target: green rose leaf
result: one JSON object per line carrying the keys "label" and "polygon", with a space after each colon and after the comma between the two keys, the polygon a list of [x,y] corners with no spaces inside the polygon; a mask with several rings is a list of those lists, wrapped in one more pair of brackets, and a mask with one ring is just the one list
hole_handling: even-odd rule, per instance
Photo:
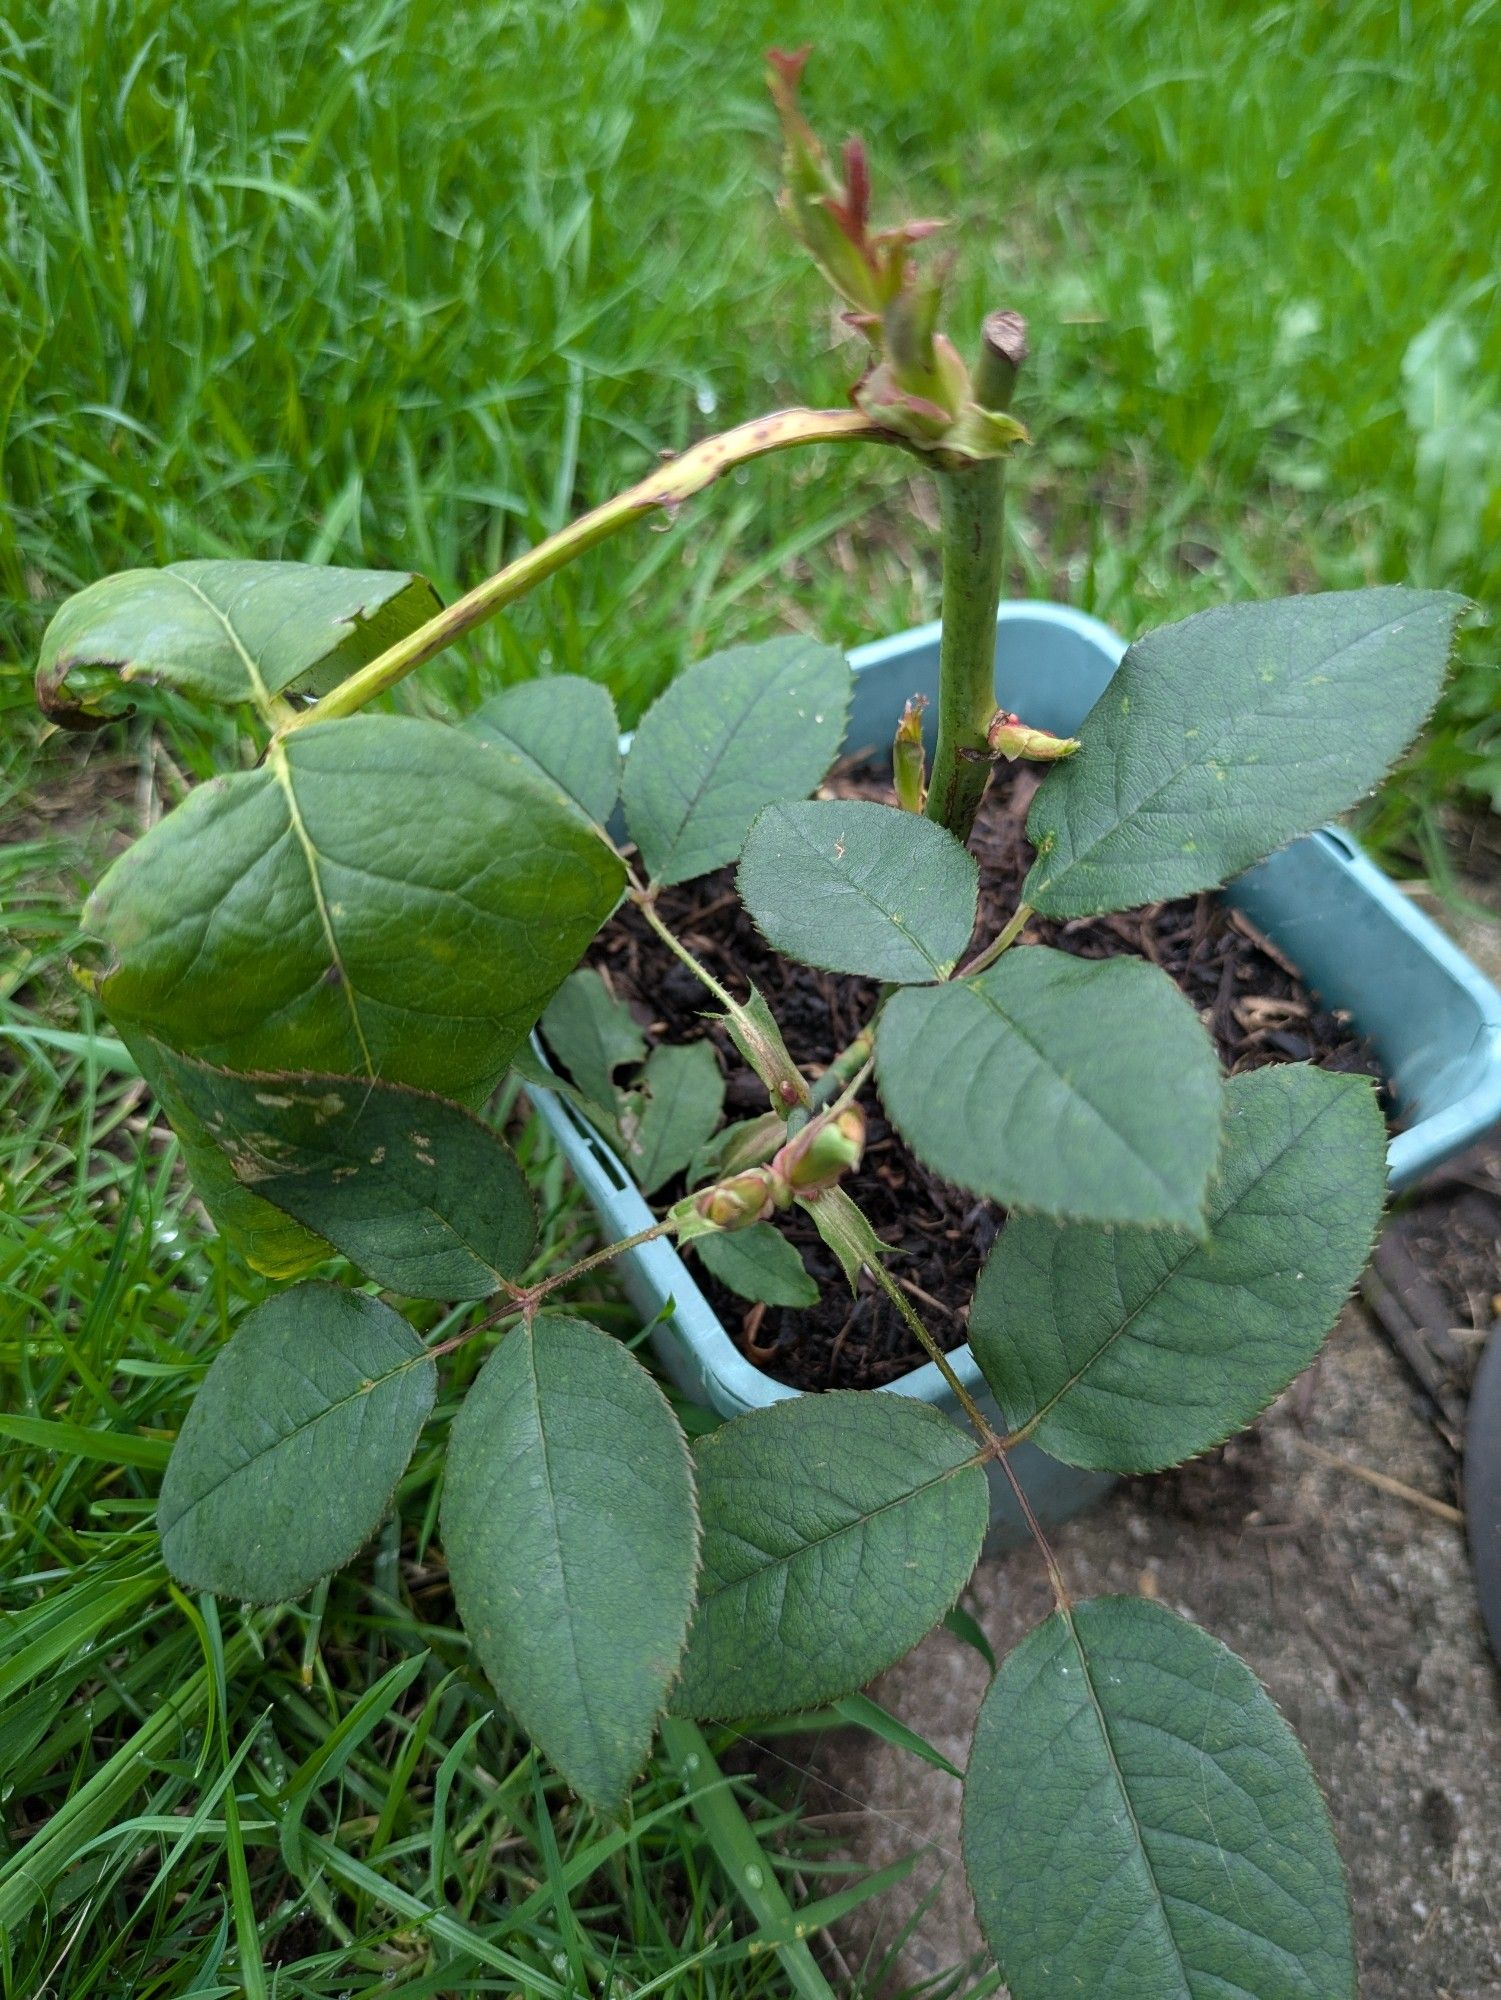
{"label": "green rose leaf", "polygon": [[508,1333],[475,1381],[456,1419],[449,1448],[441,1528],[458,1609],[480,1662],[507,1706],[580,1795],[603,1812],[619,1807],[643,1761],[683,1648],[693,1598],[697,1537],[691,1467],[684,1439],[661,1389],[622,1346],[582,1320],[545,1315]]}
{"label": "green rose leaf", "polygon": [[882,1392],[832,1392],[783,1400],[740,1417],[694,1442],[694,1458],[703,1524],[703,1575],[674,1711],[695,1716],[743,1717],[812,1707],[856,1689],[909,1650],[952,1606],[977,1561],[989,1513],[989,1487],[972,1442],[932,1406]]}
{"label": "green rose leaf", "polygon": [[300,1073],[234,1073],[198,1062],[154,1044],[157,1061],[172,1077],[176,1098],[227,1158],[238,1181],[330,1243],[378,1284],[412,1297],[452,1300],[486,1297],[522,1269],[535,1241],[535,1207],[520,1168],[499,1134],[468,1111],[433,1094],[370,1079]]}
{"label": "green rose leaf", "polygon": [[1390,587],[1217,607],[1136,641],[1079,731],[1080,752],[1051,770],[1032,807],[1027,828],[1038,855],[1022,891],[1029,904],[1053,916],[1073,916],[1128,908],[1220,885],[1272,851],[1352,805],[1373,787],[1416,733],[1440,692],[1461,597]]}
{"label": "green rose leaf", "polygon": [[771,1224],[759,1223],[745,1229],[706,1235],[694,1239],[693,1246],[703,1264],[718,1280],[742,1298],[785,1308],[805,1308],[816,1303],[820,1294],[796,1247]]}
{"label": "green rose leaf", "polygon": [[362,1293],[311,1282],[275,1295],[241,1319],[203,1380],[172,1451],[157,1509],[166,1566],[182,1585],[256,1603],[293,1599],[351,1559],[379,1526],[435,1398],[436,1367],[407,1323],[388,1307]]}
{"label": "green rose leaf", "polygon": [[385,1077],[462,1099],[484,1095],[610,911],[623,885],[623,868],[569,802],[506,753],[437,723],[393,716],[359,716],[300,729],[272,748],[262,768],[205,783],[112,866],[90,900],[85,919],[115,953],[98,989],[110,1014],[123,1029],[144,1029],[175,1048],[233,1069],[287,1068]]}
{"label": "green rose leaf", "polygon": [[185,1167],[208,1213],[257,1272],[278,1279],[297,1277],[328,1258],[328,1244],[240,1181],[231,1162],[178,1087],[181,1065],[185,1060],[147,1034],[125,1031],[122,1036],[163,1115],[168,1119],[179,1142]]}
{"label": "green rose leaf", "polygon": [[160,685],[183,695],[225,706],[252,703],[269,716],[278,695],[325,692],[436,614],[441,606],[428,580],[410,572],[378,572],[284,562],[188,561],[108,576],[67,600],[51,620],[43,639],[37,673],[38,700],[44,712],[58,721],[85,728],[131,710],[131,685]]}
{"label": "green rose leaf", "polygon": [[1256,2000],[1354,2000],[1356,1981],[1349,1902],[1324,1800],[1292,1732],[1248,1668],[1217,1640],[1158,1605],[1132,1598],[1100,1598],[1051,1616],[1005,1660],[981,1707],[965,1788],[962,1848],[980,1922],[1014,2000],[1207,2000],[1210,1995],[1256,1996]]}
{"label": "green rose leaf", "polygon": [[1219,1143],[1220,1094],[1215,1051],[1190,1004],[1161,970],[1134,959],[1085,960],[1039,946],[1014,948],[978,977],[936,987],[903,989],[887,1002],[876,1029],[877,1075],[886,1109],[923,1164],[953,1183],[1016,1208],[1072,1219],[1198,1228]]}
{"label": "green rose leaf", "polygon": [[623,1101],[619,1123],[623,1157],[642,1191],[650,1195],[686,1167],[717,1126],[723,1105],[724,1083],[714,1051],[706,1041],[684,1045],[668,1045],[654,1049],[641,1076],[641,1090],[631,1092]]}
{"label": "green rose leaf", "polygon": [[540,1019],[541,1034],[587,1100],[609,1114],[615,1103],[614,1071],[618,1068],[643,1063],[648,1047],[628,1007],[609,991],[597,969],[585,966],[564,980]]}
{"label": "green rose leaf", "polygon": [[687,668],[642,717],[626,762],[622,793],[628,826],[653,880],[666,885],[704,874],[736,858],[757,812],[778,799],[806,796],[822,779],[842,744],[852,681],[842,652],[800,637],[784,637],[728,650]]}
{"label": "green rose leaf", "polygon": [[562,788],[595,824],[606,825],[618,801],[621,773],[620,732],[611,696],[602,685],[579,676],[557,675],[513,685],[491,698],[468,720],[467,729],[482,739],[501,744],[533,761],[540,774]]}
{"label": "green rose leaf", "polygon": [[1009,1220],[979,1279],[969,1323],[970,1343],[1009,1429],[1026,1429],[1039,1446],[1070,1464],[1129,1472],[1154,1471],[1200,1452],[1250,1421],[1312,1360],[1370,1252],[1385,1195],[1385,1127],[1368,1079],[1290,1064],[1246,1073],[1227,1081],[1224,1149],[1211,1191],[1204,1240],[1174,1231],[1113,1230],[1021,1216]]}
{"label": "green rose leaf", "polygon": [[873,802],[834,799],[775,803],[758,816],[746,841],[737,877],[741,898],[764,936],[776,950],[805,964],[894,983],[929,982],[947,977],[971,937],[977,909],[978,866],[970,852],[937,822]]}
{"label": "green rose leaf", "polygon": [[[475,1104],[493,1088],[537,1016],[613,908],[625,879],[622,866],[569,801],[509,753],[434,722],[389,716],[361,716],[295,730],[259,767],[202,785],[107,871],[84,916],[113,952],[97,990],[116,1027],[139,1054],[143,1036],[233,1071],[286,1070],[379,1077]],[[285,1274],[297,1266],[284,1221],[247,1193],[214,1214],[259,1265]],[[180,1127],[194,1179],[208,1201],[223,1193],[223,1164],[205,1158],[202,1133]]]}

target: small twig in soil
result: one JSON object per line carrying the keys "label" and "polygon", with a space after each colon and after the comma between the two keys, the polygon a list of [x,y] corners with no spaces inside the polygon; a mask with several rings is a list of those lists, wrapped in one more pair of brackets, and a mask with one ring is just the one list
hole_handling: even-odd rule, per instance
{"label": "small twig in soil", "polygon": [[956,1320],[960,1318],[959,1313],[952,1307],[925,1290],[910,1278],[898,1277],[897,1282],[912,1296],[928,1307],[941,1313],[949,1319]]}
{"label": "small twig in soil", "polygon": [[1349,1473],[1381,1491],[1418,1507],[1451,1524],[1462,1526],[1465,1518],[1461,1509],[1411,1486],[1391,1476],[1330,1452],[1306,1439],[1298,1438],[1296,1442],[1302,1450],[1326,1466]]}

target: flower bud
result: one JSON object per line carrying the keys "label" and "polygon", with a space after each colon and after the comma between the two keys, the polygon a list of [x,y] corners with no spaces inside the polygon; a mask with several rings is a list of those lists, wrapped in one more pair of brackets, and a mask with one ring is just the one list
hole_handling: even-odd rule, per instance
{"label": "flower bud", "polygon": [[769,1218],[776,1208],[787,1205],[782,1196],[785,1184],[773,1168],[759,1166],[699,1192],[692,1201],[698,1215],[718,1229],[729,1231],[746,1228]]}
{"label": "flower bud", "polygon": [[998,709],[988,728],[987,739],[992,757],[1048,762],[1058,761],[1074,754],[1080,747],[1079,739],[1061,738],[1049,732],[1024,725],[1015,713]]}
{"label": "flower bud", "polygon": [[928,705],[928,696],[918,694],[907,701],[895,734],[892,755],[893,775],[898,804],[906,811],[920,813],[924,807],[926,796],[926,763],[923,743],[922,716]]}
{"label": "flower bud", "polygon": [[771,1169],[782,1177],[791,1189],[801,1194],[833,1186],[844,1174],[858,1165],[862,1156],[866,1129],[865,1115],[858,1106],[852,1105],[832,1119],[826,1114],[809,1122],[776,1156]]}

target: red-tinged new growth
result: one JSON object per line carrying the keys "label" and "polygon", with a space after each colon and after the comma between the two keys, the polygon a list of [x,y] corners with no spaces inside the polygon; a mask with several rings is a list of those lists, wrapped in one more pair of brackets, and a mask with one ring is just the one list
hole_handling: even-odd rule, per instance
{"label": "red-tinged new growth", "polygon": [[835,290],[850,308],[844,319],[865,336],[874,350],[872,361],[850,396],[857,409],[887,430],[949,462],[968,463],[1001,456],[1026,433],[1003,409],[986,406],[955,346],[938,327],[944,273],[939,267],[920,273],[913,265],[910,248],[945,225],[930,218],[912,218],[887,229],[870,230],[870,172],[862,143],[852,137],[842,150],[843,178],[836,174],[801,110],[797,93],[809,50],[769,52],[768,79],[785,140],[783,212]]}
{"label": "red-tinged new growth", "polygon": [[801,112],[797,93],[811,47],[792,52],[768,51],[768,85],[780,118],[786,147],[784,165],[787,182],[779,201],[792,226],[835,289],[853,310],[847,317],[854,326],[879,325],[886,308],[900,292],[907,278],[907,246],[946,226],[938,220],[914,220],[873,235],[869,231],[870,177],[863,142],[852,136],[843,149],[844,181],[832,171],[822,146]]}

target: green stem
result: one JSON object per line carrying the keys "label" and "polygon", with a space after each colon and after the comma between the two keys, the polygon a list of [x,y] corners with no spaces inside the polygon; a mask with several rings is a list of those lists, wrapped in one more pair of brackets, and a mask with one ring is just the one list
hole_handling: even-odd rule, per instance
{"label": "green stem", "polygon": [[854,1104],[873,1072],[874,1061],[873,1054],[849,1080],[840,1094],[827,1108],[829,1119],[836,1119],[848,1108]]}
{"label": "green stem", "polygon": [[470,1326],[427,1350],[429,1357],[436,1359],[447,1355],[494,1328],[509,1317],[518,1317],[529,1323],[540,1307],[553,1292],[625,1253],[674,1232],[678,1224],[668,1216],[627,1238],[607,1244],[564,1270],[527,1287],[507,1286],[506,1294],[490,1312]]}
{"label": "green stem", "polygon": [[857,411],[795,408],[767,415],[694,445],[624,492],[603,503],[529,551],[364,666],[313,705],[284,724],[280,734],[317,722],[352,714],[559,569],[636,520],[661,509],[668,514],[739,463],[804,444],[851,442],[902,443]]}
{"label": "green stem", "polygon": [[[938,473],[944,567],[937,743],[925,811],[962,840],[967,839],[990,776],[990,764],[961,753],[988,754],[988,728],[996,710],[995,681],[996,618],[1002,582],[1002,536],[1004,501],[1004,459],[998,458]],[[1000,310],[987,315],[973,384],[975,400],[985,410],[1009,409],[1019,370],[1027,354],[1024,321],[1015,313]]]}
{"label": "green stem", "polygon": [[650,891],[632,892],[630,898],[657,936],[681,962],[690,970],[710,994],[731,1012],[738,1011],[738,1004],[715,977],[676,936],[658,915]]}
{"label": "green stem", "polygon": [[1057,1606],[1066,1614],[1070,1611],[1071,1598],[1059,1564],[1019,1479],[1009,1461],[1007,1447],[1016,1437],[1000,1438],[958,1378],[949,1361],[898,1284],[881,1265],[867,1265],[872,1274],[938,1368],[982,1442],[984,1457],[996,1459],[1014,1494],[1027,1527],[1043,1559]]}
{"label": "green stem", "polygon": [[967,839],[990,777],[988,729],[996,709],[995,678],[996,616],[1001,592],[1004,473],[1002,460],[991,460],[960,470],[937,473],[942,527],[943,570],[937,740],[925,811],[962,841]]}
{"label": "green stem", "polygon": [[1032,906],[1022,901],[1000,933],[986,946],[952,976],[956,979],[969,978],[988,968],[1013,944],[1034,912]]}
{"label": "green stem", "polygon": [[849,1044],[837,1054],[813,1086],[811,1109],[814,1113],[822,1110],[844,1093],[851,1081],[864,1072],[874,1053],[874,1016]]}
{"label": "green stem", "polygon": [[1043,1559],[1057,1608],[1067,1616],[1071,1614],[1072,1598],[1056,1556],[1038,1520],[1023,1486],[1010,1462],[1005,1440],[994,1448],[993,1454],[1010,1486],[1031,1536]]}
{"label": "green stem", "polygon": [[[768,1010],[762,1007],[759,1020],[752,1007],[739,1004],[662,920],[655,907],[654,891],[633,886],[628,895],[655,933],[725,1009],[727,1020],[741,1053],[766,1086],[771,1107],[786,1119],[810,1103],[810,1089],[791,1057]],[[757,998],[752,986],[752,1003]]]}
{"label": "green stem", "polygon": [[627,1238],[608,1244],[562,1272],[544,1280],[532,1289],[528,1297],[538,1304],[551,1293],[623,1254],[672,1233],[677,1225],[669,1216]]}
{"label": "green stem", "polygon": [[988,1452],[999,1453],[1001,1440],[955,1372],[947,1356],[928,1330],[899,1284],[884,1267],[877,1263],[868,1263],[867,1268],[936,1366]]}

